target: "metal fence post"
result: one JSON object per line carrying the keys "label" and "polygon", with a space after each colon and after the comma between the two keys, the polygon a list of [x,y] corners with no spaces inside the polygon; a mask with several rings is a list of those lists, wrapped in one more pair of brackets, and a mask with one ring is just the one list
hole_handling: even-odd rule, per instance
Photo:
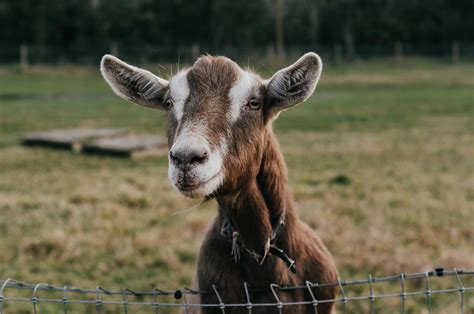
{"label": "metal fence post", "polygon": [[128,314],[128,304],[127,295],[128,289],[123,289],[122,292],[123,298],[122,302],[124,310],[124,314]]}
{"label": "metal fence post", "polygon": [[219,302],[219,308],[220,308],[222,313],[225,314],[225,304],[222,299],[215,285],[212,285],[212,288]]}
{"label": "metal fence post", "polygon": [[430,288],[429,281],[429,272],[425,272],[425,293],[427,300],[428,309],[430,314],[432,313],[432,311],[431,296],[432,292]]}
{"label": "metal fence post", "polygon": [[340,289],[341,293],[343,297],[342,299],[343,305],[343,313],[347,313],[347,306],[348,298],[347,298],[343,288],[343,285],[340,278],[338,276],[338,285]]}
{"label": "metal fence post", "polygon": [[[312,290],[311,291],[311,287],[315,285],[308,281],[306,281],[306,286],[312,299],[312,303],[315,311],[315,314],[318,314],[318,301],[315,296]],[[316,282],[316,286],[318,285]]]}
{"label": "metal fence post", "polygon": [[277,294],[275,290],[275,288],[279,288],[279,286],[275,284],[271,284],[270,287],[271,290],[277,302],[277,306],[278,312],[280,314],[282,314],[282,311],[283,305]]}
{"label": "metal fence post", "polygon": [[33,313],[36,314],[37,312],[37,308],[36,306],[39,301],[39,299],[36,295],[38,290],[41,286],[48,286],[47,284],[39,283],[34,287],[33,292],[31,299],[33,307]]}
{"label": "metal fence post", "polygon": [[63,290],[63,294],[62,303],[63,301],[64,314],[67,314],[68,300],[67,296],[68,286],[64,286]]}
{"label": "metal fence post", "polygon": [[400,274],[401,286],[401,295],[400,293],[401,301],[401,313],[404,314],[406,313],[405,308],[405,301],[407,294],[406,295],[405,284],[405,274],[403,273]]}
{"label": "metal fence post", "polygon": [[102,289],[100,288],[102,287],[98,286],[96,288],[96,298],[95,302],[96,308],[96,313],[99,314],[102,312],[102,301],[100,297],[100,292],[98,291]]}
{"label": "metal fence post", "polygon": [[11,278],[7,278],[9,279],[5,280],[0,289],[0,314],[4,313],[3,312],[4,294],[4,292],[9,282],[13,280]]}
{"label": "metal fence post", "polygon": [[159,304],[157,294],[158,290],[155,288],[154,290],[153,288],[153,293],[154,299],[152,304],[154,309],[155,314],[158,314],[159,312]]}
{"label": "metal fence post", "polygon": [[375,306],[374,301],[375,303],[375,297],[373,291],[372,280],[373,282],[372,275],[369,274],[369,280],[370,294],[369,298],[370,302],[370,313],[373,314],[375,313]]}
{"label": "metal fence post", "polygon": [[454,270],[457,282],[458,283],[460,287],[459,290],[461,298],[461,314],[465,313],[464,312],[464,302],[465,290],[466,290],[461,280],[459,274],[459,272],[455,267]]}
{"label": "metal fence post", "polygon": [[251,314],[252,312],[252,304],[250,299],[250,295],[248,289],[247,283],[245,281],[244,283],[244,288],[246,296],[247,301],[247,305],[246,308],[248,309],[248,313]]}

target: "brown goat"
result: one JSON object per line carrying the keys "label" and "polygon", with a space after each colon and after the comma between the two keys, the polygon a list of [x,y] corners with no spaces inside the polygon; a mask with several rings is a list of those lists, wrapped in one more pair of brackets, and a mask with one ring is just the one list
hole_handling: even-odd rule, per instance
{"label": "brown goat", "polygon": [[[291,193],[287,186],[287,169],[272,129],[272,123],[281,111],[305,101],[314,91],[322,69],[320,57],[313,53],[307,53],[292,65],[277,72],[268,80],[261,79],[258,75],[241,69],[236,63],[225,57],[202,56],[193,66],[180,72],[168,81],[158,77],[147,71],[129,65],[110,55],[104,56],[101,63],[101,73],[117,95],[136,104],[166,111],[168,119],[169,177],[176,190],[189,197],[215,198],[219,205],[219,213],[207,232],[199,254],[196,288],[205,292],[197,303],[219,303],[212,286],[216,287],[226,304],[247,303],[243,285],[245,281],[248,285],[252,303],[276,303],[275,298],[269,288],[272,283],[282,286],[304,285],[306,281],[322,284],[337,281],[337,271],[332,257],[318,236],[305,224],[298,219]],[[278,291],[278,297],[282,302],[311,301],[310,293],[304,289]],[[334,299],[337,288],[315,288],[313,292],[318,300]],[[283,313],[314,313],[314,306],[310,305],[283,306]],[[319,303],[318,313],[333,313],[333,302]],[[255,307],[252,313],[275,313],[275,307]],[[225,312],[232,313],[246,312],[245,308],[229,308]],[[219,308],[211,307],[200,309],[206,313],[220,312]]]}

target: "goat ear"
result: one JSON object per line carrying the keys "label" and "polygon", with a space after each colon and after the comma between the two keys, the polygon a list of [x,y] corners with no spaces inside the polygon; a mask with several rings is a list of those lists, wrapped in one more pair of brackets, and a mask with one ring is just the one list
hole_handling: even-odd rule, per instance
{"label": "goat ear", "polygon": [[274,113],[287,109],[304,101],[312,95],[319,79],[322,69],[322,62],[320,58],[317,54],[311,52],[303,55],[301,58],[291,65],[275,73],[267,82],[267,96],[269,100],[269,110]]}
{"label": "goat ear", "polygon": [[160,78],[150,72],[130,65],[111,55],[104,55],[101,61],[100,69],[103,77],[117,95],[126,100],[142,106],[157,109],[164,109],[163,104],[164,98],[168,88],[168,81]]}

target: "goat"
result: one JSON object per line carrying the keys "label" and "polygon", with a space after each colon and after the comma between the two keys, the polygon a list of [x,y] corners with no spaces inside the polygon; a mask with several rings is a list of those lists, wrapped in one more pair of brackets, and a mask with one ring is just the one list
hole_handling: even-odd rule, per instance
{"label": "goat", "polygon": [[[168,139],[169,179],[176,190],[188,197],[202,197],[215,199],[218,204],[218,215],[208,230],[200,250],[194,288],[206,291],[196,302],[207,303],[219,303],[211,285],[217,286],[225,303],[247,303],[242,283],[246,282],[252,291],[251,298],[253,303],[270,303],[276,301],[268,286],[272,283],[282,286],[301,285],[308,281],[321,284],[337,282],[338,275],[332,256],[317,235],[298,218],[292,196],[287,185],[287,168],[272,129],[272,123],[282,111],[301,103],[313,94],[322,70],[322,61],[316,53],[307,53],[293,64],[276,72],[270,79],[264,80],[256,74],[242,69],[229,58],[218,56],[202,56],[190,67],[179,72],[168,81],[142,69],[130,65],[111,55],[105,55],[101,62],[101,74],[115,93],[122,98],[138,105],[165,111],[168,123],[167,134]],[[278,292],[280,300],[287,302],[311,300],[309,291],[301,289]],[[337,287],[312,289],[317,300],[329,300],[335,298]],[[281,309],[286,313],[314,313],[313,305],[297,305]],[[332,301],[318,305],[318,313],[332,313],[334,305]],[[254,308],[253,313],[273,313],[275,308]],[[218,308],[209,307],[200,309],[204,313],[221,312]],[[243,312],[242,308],[227,308],[226,312]]]}

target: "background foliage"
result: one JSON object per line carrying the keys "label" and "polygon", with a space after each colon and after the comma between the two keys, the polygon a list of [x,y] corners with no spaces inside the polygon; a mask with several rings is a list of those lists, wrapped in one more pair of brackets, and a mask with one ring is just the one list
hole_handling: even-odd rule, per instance
{"label": "background foliage", "polygon": [[18,57],[17,45],[26,44],[36,46],[35,56],[47,62],[48,49],[55,50],[64,61],[82,61],[85,55],[99,55],[108,50],[112,43],[121,48],[144,50],[149,46],[177,49],[199,44],[202,50],[212,52],[228,46],[244,49],[266,48],[276,43],[276,17],[279,11],[282,15],[283,35],[281,39],[286,46],[330,46],[339,43],[350,56],[356,52],[364,54],[365,46],[369,45],[371,50],[392,49],[394,43],[401,42],[407,45],[415,45],[424,53],[438,53],[453,42],[472,44],[474,40],[474,21],[472,17],[474,2],[469,0],[322,0],[318,1],[302,0],[198,0],[191,1],[177,0],[83,0],[48,1],[44,0],[20,0],[14,1],[0,0],[0,48],[4,49],[0,56],[0,61],[8,61]]}

